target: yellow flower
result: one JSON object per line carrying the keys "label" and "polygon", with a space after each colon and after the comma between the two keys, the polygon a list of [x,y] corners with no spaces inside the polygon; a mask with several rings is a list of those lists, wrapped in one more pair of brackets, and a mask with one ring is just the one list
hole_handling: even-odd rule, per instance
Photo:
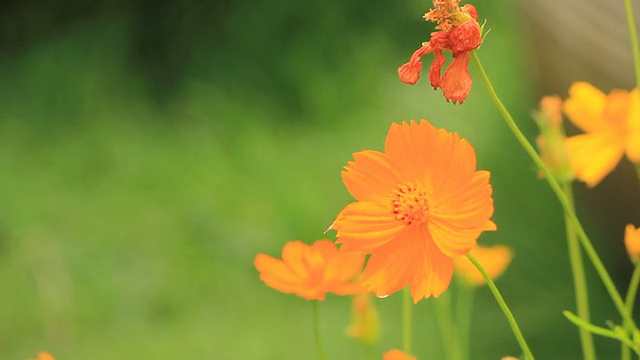
{"label": "yellow flower", "polygon": [[636,163],[640,162],[640,93],[637,88],[630,92],[622,90],[613,90],[608,96],[587,82],[578,82],[573,84],[569,90],[569,98],[565,101],[564,108],[565,113],[570,120],[585,133],[565,139],[571,167],[576,176],[590,187],[597,185],[602,179],[614,169],[625,153],[630,160]]}
{"label": "yellow flower", "polygon": [[[471,254],[482,266],[493,281],[505,271],[513,256],[511,249],[505,246],[499,245],[488,247],[478,245],[471,250]],[[466,282],[472,285],[477,286],[485,284],[486,280],[477,268],[464,256],[460,256],[454,260],[454,265],[455,273],[461,277]]]}
{"label": "yellow flower", "polygon": [[407,355],[407,354],[397,349],[392,349],[384,354],[383,356],[383,360],[416,360],[416,357],[414,356]]}
{"label": "yellow flower", "polygon": [[625,235],[624,240],[626,249],[629,255],[633,262],[640,260],[640,228],[635,228],[632,224],[628,224],[625,229]]}
{"label": "yellow flower", "polygon": [[373,345],[378,341],[380,333],[380,326],[378,313],[372,301],[372,292],[366,292],[354,296],[352,304],[352,322],[347,329],[347,334],[359,340],[366,345]]}

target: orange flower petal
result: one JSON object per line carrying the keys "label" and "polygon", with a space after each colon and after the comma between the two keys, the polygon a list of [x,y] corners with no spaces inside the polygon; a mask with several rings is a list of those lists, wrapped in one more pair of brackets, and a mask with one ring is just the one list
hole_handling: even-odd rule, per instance
{"label": "orange flower petal", "polygon": [[619,136],[614,132],[601,132],[597,133],[584,134],[570,137],[565,140],[566,148],[569,155],[570,165],[577,178],[585,182],[590,187],[597,185],[600,181],[614,169],[624,154],[624,149],[619,140]]}
{"label": "orange flower petal", "polygon": [[629,112],[627,119],[627,128],[628,132],[626,136],[625,146],[626,154],[631,161],[635,163],[640,163],[640,92],[638,89],[634,89],[631,93]]}
{"label": "orange flower petal", "polygon": [[468,64],[471,53],[471,51],[463,52],[454,57],[453,61],[446,70],[442,78],[440,86],[447,101],[451,100],[454,103],[458,103],[462,104],[468,95],[471,89],[473,80],[468,70]]}
{"label": "orange flower petal", "polygon": [[386,154],[376,151],[368,150],[353,154],[355,161],[349,163],[349,164],[342,173],[342,178],[345,185],[353,197],[359,200],[370,200],[378,196],[387,196],[390,189],[394,188],[398,181],[398,175],[391,163],[391,161]]}
{"label": "orange flower petal", "polygon": [[390,206],[368,201],[361,201],[349,204],[340,212],[331,227],[337,231],[337,243],[342,244],[340,251],[367,251],[382,245],[390,241],[398,231],[402,230],[405,225],[391,216],[391,211]]}
{"label": "orange flower petal", "polygon": [[408,355],[400,350],[396,349],[394,349],[387,351],[383,356],[383,360],[416,360],[416,358],[417,357]]}
{"label": "orange flower petal", "polygon": [[[504,272],[511,261],[513,256],[512,250],[508,247],[500,245],[489,247],[478,245],[471,250],[471,253],[474,257],[482,266],[492,280],[496,279]],[[472,285],[482,285],[486,283],[484,276],[480,272],[466,257],[460,256],[454,260],[455,273],[460,276],[468,283]]]}
{"label": "orange flower petal", "polygon": [[603,131],[611,127],[602,116],[606,105],[607,96],[601,91],[590,84],[585,82],[576,82],[569,88],[569,98],[565,101],[564,110],[568,118],[578,127],[587,133],[599,131]]}
{"label": "orange flower petal", "polygon": [[334,243],[329,240],[319,240],[310,246],[298,241],[289,242],[282,248],[283,261],[264,254],[257,254],[254,264],[260,273],[260,277],[267,285],[285,293],[292,293],[310,300],[324,300],[326,291],[344,295],[357,293],[363,290],[359,283],[348,281],[358,276],[361,271],[364,261],[364,253],[355,253],[343,254],[337,251]]}
{"label": "orange flower petal", "polygon": [[624,241],[626,249],[630,257],[634,262],[640,260],[640,228],[635,228],[632,224],[628,224],[625,229],[625,234]]}

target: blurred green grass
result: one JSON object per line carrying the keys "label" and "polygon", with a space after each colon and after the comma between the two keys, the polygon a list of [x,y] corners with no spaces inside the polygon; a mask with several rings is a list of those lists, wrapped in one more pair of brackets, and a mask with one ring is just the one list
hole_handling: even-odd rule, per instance
{"label": "blurred green grass", "polygon": [[[323,233],[339,210],[351,200],[338,175],[354,151],[382,148],[389,122],[425,118],[468,139],[477,150],[479,168],[491,170],[499,232],[482,235],[481,243],[504,243],[515,248],[516,259],[499,284],[539,358],[569,358],[578,350],[577,333],[560,312],[574,307],[559,207],[499,118],[478,80],[463,107],[449,104],[424,81],[413,87],[399,83],[394,70],[424,37],[395,42],[399,36],[386,33],[395,23],[375,32],[348,34],[336,42],[349,48],[333,57],[313,42],[297,36],[279,53],[270,53],[266,44],[257,55],[238,44],[194,53],[176,92],[159,100],[141,74],[126,61],[128,28],[125,22],[105,16],[60,33],[0,61],[0,233],[0,292],[4,294],[0,314],[0,359],[25,359],[44,349],[61,359],[290,359],[311,358],[310,304],[293,296],[278,293],[260,282],[252,263],[259,251],[278,256],[284,242],[297,239],[309,242],[332,234]],[[520,49],[513,9],[485,5],[493,29],[479,53],[505,101],[531,137],[536,129],[527,112],[534,106],[525,55]],[[473,358],[492,359],[520,353],[505,321],[485,288],[476,297],[471,343]],[[321,306],[323,334],[330,359],[364,358],[357,344],[343,335],[350,309],[347,298],[330,297]],[[437,359],[443,357],[430,298],[416,308],[415,345],[419,359]],[[383,337],[379,351],[400,346],[399,295],[377,301],[382,313]],[[595,281],[594,318],[599,324],[616,316]],[[347,22],[337,14],[339,20],[321,17],[319,25]],[[274,56],[280,65],[268,68],[267,57]],[[601,351],[615,351],[616,345],[606,341]],[[220,67],[236,60],[240,70]],[[237,39],[249,41],[247,33],[237,33]],[[420,10],[402,9],[404,17]],[[340,27],[330,31],[339,38]]]}

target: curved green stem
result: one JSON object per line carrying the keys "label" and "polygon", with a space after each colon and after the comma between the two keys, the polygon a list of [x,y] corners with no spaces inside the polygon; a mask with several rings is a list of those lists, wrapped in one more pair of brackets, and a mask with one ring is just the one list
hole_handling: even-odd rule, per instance
{"label": "curved green stem", "polygon": [[637,87],[640,88],[640,49],[638,43],[638,38],[637,31],[632,8],[631,0],[624,0],[626,16],[627,20],[632,50],[633,56]]}
{"label": "curved green stem", "polygon": [[625,308],[624,303],[612,280],[599,257],[576,215],[572,210],[570,205],[562,189],[533,147],[526,138],[519,128],[506,108],[497,95],[476,53],[477,52],[473,52],[472,57],[491,98],[497,107],[513,134],[543,174],[546,180],[562,206],[567,217],[573,224],[581,244],[599,276],[622,318],[627,321],[635,327],[635,323]]}
{"label": "curved green stem", "polygon": [[525,360],[535,360],[526,342],[514,317],[493,281],[484,269],[469,252],[466,256],[481,273],[487,282],[487,284],[499,305],[503,312],[525,356]]}
{"label": "curved green stem", "polygon": [[326,360],[326,356],[322,344],[320,334],[319,321],[318,300],[312,301],[313,310],[313,318],[314,336],[318,354],[319,359]]}
{"label": "curved green stem", "polygon": [[406,354],[411,355],[412,335],[412,307],[413,305],[410,290],[407,285],[403,290],[403,350]]}
{"label": "curved green stem", "polygon": [[[586,322],[590,324],[590,315],[587,286],[586,280],[580,247],[576,234],[574,225],[567,216],[565,211],[565,223],[570,262],[573,276],[577,312],[579,317]],[[586,328],[578,327],[584,360],[596,360],[595,348],[592,335]],[[573,193],[571,183],[562,183],[564,192],[571,207],[574,211]]]}
{"label": "curved green stem", "polygon": [[[563,311],[563,315],[570,321],[580,328],[584,328],[593,333],[594,334],[615,339],[620,341],[628,346],[633,348],[633,343],[625,336],[619,332],[613,330],[600,327],[594,325],[589,323],[585,322],[581,319],[575,315],[568,311]],[[634,351],[639,355],[637,350],[634,347]]]}
{"label": "curved green stem", "polygon": [[[638,287],[640,283],[640,262],[636,262],[635,265],[634,271],[631,278],[630,283],[625,299],[625,304],[629,313],[633,315],[633,309],[635,302],[636,295],[638,291]],[[623,344],[622,349],[622,353],[621,360],[630,360],[630,348]],[[634,330],[627,322],[623,323],[625,331],[628,334]]]}

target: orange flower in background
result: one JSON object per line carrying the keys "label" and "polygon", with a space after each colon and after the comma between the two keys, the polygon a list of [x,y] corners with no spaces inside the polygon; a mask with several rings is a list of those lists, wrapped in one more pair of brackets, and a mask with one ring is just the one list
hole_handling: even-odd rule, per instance
{"label": "orange flower in background", "polygon": [[29,359],[32,360],[55,360],[55,358],[53,356],[46,352],[39,352],[37,358],[35,359]]}
{"label": "orange flower in background", "polygon": [[[479,245],[470,250],[471,255],[480,263],[492,280],[498,278],[506,269],[512,260],[513,254],[510,248],[500,245],[489,247]],[[455,273],[458,275],[467,283],[474,286],[478,286],[486,284],[486,280],[477,268],[465,257],[459,257],[454,260],[454,265]]]}
{"label": "orange flower in background", "polygon": [[640,228],[635,228],[632,224],[628,224],[625,229],[625,234],[624,241],[626,249],[629,255],[633,262],[640,260]]}
{"label": "orange flower in background", "polygon": [[373,345],[378,341],[380,333],[379,315],[372,301],[372,293],[368,292],[364,292],[354,296],[352,304],[352,323],[348,326],[347,331],[348,335],[357,339],[367,345]]}
{"label": "orange flower in background", "polygon": [[340,252],[362,251],[371,254],[362,277],[363,286],[381,296],[389,295],[409,285],[414,303],[429,296],[439,296],[448,288],[453,272],[453,257],[465,254],[476,245],[476,239],[484,230],[495,230],[496,226],[490,219],[493,213],[492,189],[489,183],[490,172],[476,170],[476,159],[474,150],[469,143],[456,134],[435,127],[423,119],[419,124],[414,121],[391,125],[385,144],[385,152],[367,150],[353,154],[355,161],[349,162],[342,174],[343,181],[351,194],[358,200],[346,206],[329,228],[337,230],[337,243],[341,243]]}
{"label": "orange flower in background", "polygon": [[350,295],[362,292],[362,287],[358,283],[349,281],[361,273],[364,262],[364,253],[339,253],[334,243],[329,240],[319,240],[310,246],[299,241],[295,241],[285,244],[282,251],[282,261],[265,254],[257,254],[254,264],[260,273],[260,278],[268,285],[282,292],[295,294],[309,300],[324,300],[326,292],[330,292],[340,295]]}
{"label": "orange flower in background", "polygon": [[565,101],[564,108],[565,113],[570,120],[585,133],[565,139],[571,166],[576,176],[590,187],[597,185],[602,179],[614,169],[625,153],[630,160],[636,163],[640,162],[640,93],[637,88],[630,92],[622,90],[614,90],[608,95],[589,84],[585,82],[578,82],[573,84],[569,90],[569,98]]}
{"label": "orange flower in background", "polygon": [[[574,175],[569,164],[568,154],[565,143],[566,137],[562,125],[562,111],[563,103],[559,96],[544,96],[540,102],[540,111],[534,113],[533,117],[540,129],[540,134],[536,139],[541,158],[549,170],[556,179],[564,183],[570,182],[574,180]],[[543,177],[541,171],[538,176]]]}
{"label": "orange flower in background", "polygon": [[400,350],[396,349],[392,349],[392,350],[386,352],[383,356],[383,360],[416,360],[416,358],[417,357],[408,355]]}
{"label": "orange flower in background", "polygon": [[[434,8],[424,15],[425,20],[437,22],[439,31],[431,33],[431,39],[414,52],[408,62],[397,69],[401,81],[413,85],[419,80],[422,67],[421,57],[434,52],[435,58],[431,65],[429,73],[430,83],[434,89],[441,88],[447,101],[463,103],[471,89],[472,79],[468,69],[468,62],[472,51],[481,45],[482,41],[476,8],[469,4],[459,7],[459,0],[433,0]],[[444,50],[451,51],[454,59],[441,77],[441,70],[445,63]]]}

